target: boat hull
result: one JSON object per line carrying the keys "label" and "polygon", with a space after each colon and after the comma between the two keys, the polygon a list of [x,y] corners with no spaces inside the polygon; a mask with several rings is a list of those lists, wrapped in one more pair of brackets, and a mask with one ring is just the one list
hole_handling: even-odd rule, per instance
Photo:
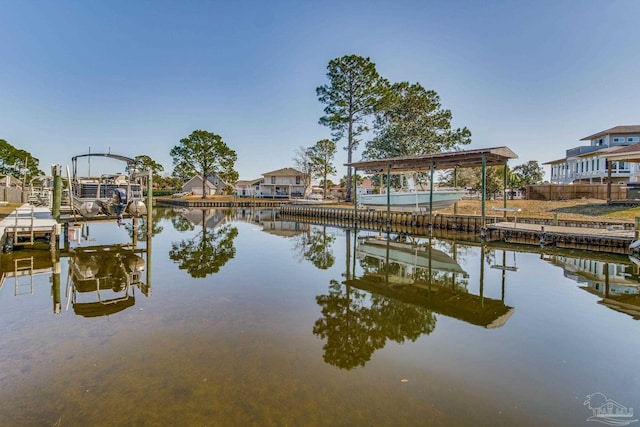
{"label": "boat hull", "polygon": [[[391,209],[404,210],[412,210],[429,209],[431,192],[426,191],[415,191],[417,192],[391,193],[388,198],[387,194],[377,194],[361,195],[358,199],[361,204],[365,206],[378,207],[387,207],[388,201]],[[433,192],[432,207],[433,211],[447,208],[462,198],[465,193],[464,191],[450,190],[438,190]]]}
{"label": "boat hull", "polygon": [[416,247],[409,244],[397,242],[393,242],[381,239],[368,239],[359,244],[358,249],[360,254],[374,257],[383,260],[388,260],[394,262],[426,269],[430,268],[434,270],[463,274],[467,274],[456,261],[445,253],[434,248]]}

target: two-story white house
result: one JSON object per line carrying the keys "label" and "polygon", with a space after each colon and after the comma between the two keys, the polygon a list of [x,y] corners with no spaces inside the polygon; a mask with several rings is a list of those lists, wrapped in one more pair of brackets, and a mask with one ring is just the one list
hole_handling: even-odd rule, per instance
{"label": "two-story white house", "polygon": [[640,175],[640,164],[618,161],[607,161],[607,154],[612,153],[622,147],[640,142],[640,125],[632,125],[630,126],[617,126],[580,139],[583,141],[590,141],[589,145],[580,146],[566,150],[565,158],[543,163],[551,166],[551,175],[550,182],[555,184],[588,183],[599,184],[607,182],[610,166],[612,183],[626,183],[635,180],[636,176]]}
{"label": "two-story white house", "polygon": [[284,168],[262,174],[264,175],[260,182],[260,187],[256,196],[268,198],[288,198],[303,197],[305,193],[304,173],[292,168]]}

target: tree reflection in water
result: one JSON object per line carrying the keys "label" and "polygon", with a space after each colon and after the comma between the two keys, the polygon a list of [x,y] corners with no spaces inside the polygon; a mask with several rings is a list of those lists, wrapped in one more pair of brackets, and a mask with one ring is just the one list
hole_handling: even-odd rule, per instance
{"label": "tree reflection in water", "polygon": [[402,344],[407,339],[414,341],[423,334],[430,334],[435,327],[436,319],[433,312],[422,307],[394,300],[384,296],[366,293],[349,286],[344,286],[332,279],[328,294],[317,296],[316,300],[322,309],[322,317],[315,322],[312,333],[328,341],[323,347],[324,353],[323,358],[325,362],[343,369],[349,370],[365,364],[376,350],[384,347],[388,339]]}
{"label": "tree reflection in water", "polygon": [[[147,236],[147,226],[148,216],[145,216],[130,222],[125,223],[124,227],[127,231],[131,239],[136,240],[146,240]],[[170,209],[158,209],[154,208],[153,210],[151,226],[151,237],[158,235],[163,231],[163,227],[160,224],[163,216],[159,215],[159,212],[164,212]]]}
{"label": "tree reflection in water", "polygon": [[[238,234],[238,228],[222,220],[226,219],[226,214],[211,226],[207,226],[211,221],[206,221],[211,210],[201,209],[202,229],[194,238],[176,243],[172,243],[172,247],[169,253],[170,259],[178,263],[180,269],[186,270],[193,278],[203,278],[211,274],[216,273],[230,260],[234,258],[236,250],[233,242]],[[176,217],[171,219],[175,228],[180,231],[186,231],[195,229],[193,222],[183,217]]]}
{"label": "tree reflection in water", "polygon": [[309,260],[316,268],[325,270],[333,266],[335,262],[335,257],[333,254],[332,247],[336,237],[332,235],[327,234],[326,225],[321,229],[312,227],[309,231],[298,236],[296,242],[294,250],[304,259]]}

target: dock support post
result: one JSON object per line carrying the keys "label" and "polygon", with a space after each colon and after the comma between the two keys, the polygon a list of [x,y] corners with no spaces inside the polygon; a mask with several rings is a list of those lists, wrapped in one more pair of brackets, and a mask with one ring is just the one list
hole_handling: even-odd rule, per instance
{"label": "dock support post", "polygon": [[507,219],[507,185],[508,177],[507,164],[506,161],[504,165],[503,176],[503,207],[504,211],[503,214],[503,218]]}
{"label": "dock support post", "polygon": [[481,177],[481,228],[485,228],[486,224],[485,219],[485,211],[486,189],[486,156],[484,155],[482,156]]}
{"label": "dock support post", "polygon": [[[457,167],[454,167],[453,174],[453,185],[456,190],[457,188]],[[454,215],[457,215],[458,211],[458,201],[457,201],[454,203],[453,210]]]}
{"label": "dock support post", "polygon": [[52,206],[52,215],[55,220],[58,221],[60,217],[61,202],[62,196],[62,186],[61,165],[52,165],[52,174],[54,183]]}
{"label": "dock support post", "polygon": [[390,213],[390,207],[391,203],[390,198],[390,176],[391,164],[388,164],[387,167],[386,185],[387,197],[387,217],[386,221],[387,231],[388,233],[390,229],[391,220]]}
{"label": "dock support post", "polygon": [[432,216],[433,202],[433,182],[435,165],[433,159],[430,164],[430,185],[429,206],[429,226],[431,231],[433,228],[433,220]]}
{"label": "dock support post", "polygon": [[607,159],[606,163],[607,165],[607,204],[611,204],[611,189],[612,169],[612,162]]}
{"label": "dock support post", "polygon": [[354,205],[354,211],[353,218],[354,226],[357,227],[358,220],[357,219],[357,168],[354,168],[354,187],[353,191],[354,191],[353,195]]}

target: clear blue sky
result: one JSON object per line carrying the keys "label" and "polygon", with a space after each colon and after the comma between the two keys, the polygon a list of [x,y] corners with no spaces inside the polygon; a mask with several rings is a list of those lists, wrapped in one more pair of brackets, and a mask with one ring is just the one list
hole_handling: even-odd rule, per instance
{"label": "clear blue sky", "polygon": [[[613,126],[640,124],[640,0],[468,1],[98,1],[57,1],[0,0],[0,138],[39,157],[41,169],[48,173],[51,163],[69,165],[72,155],[107,151],[132,157],[146,153],[172,171],[170,149],[197,128],[217,133],[238,155],[236,166],[242,180],[256,178],[265,172],[293,165],[293,150],[330,136],[330,130],[318,124],[324,106],[316,98],[315,87],[327,83],[326,67],[330,59],[350,53],[372,58],[380,74],[393,82],[417,82],[439,94],[444,108],[452,110],[454,127],[468,126],[472,133],[472,149],[506,145],[520,156],[511,166],[534,160],[541,162],[562,158],[566,149],[581,144],[578,139]],[[340,142],[338,176],[345,175],[346,155]],[[361,146],[353,157],[360,160]]]}

